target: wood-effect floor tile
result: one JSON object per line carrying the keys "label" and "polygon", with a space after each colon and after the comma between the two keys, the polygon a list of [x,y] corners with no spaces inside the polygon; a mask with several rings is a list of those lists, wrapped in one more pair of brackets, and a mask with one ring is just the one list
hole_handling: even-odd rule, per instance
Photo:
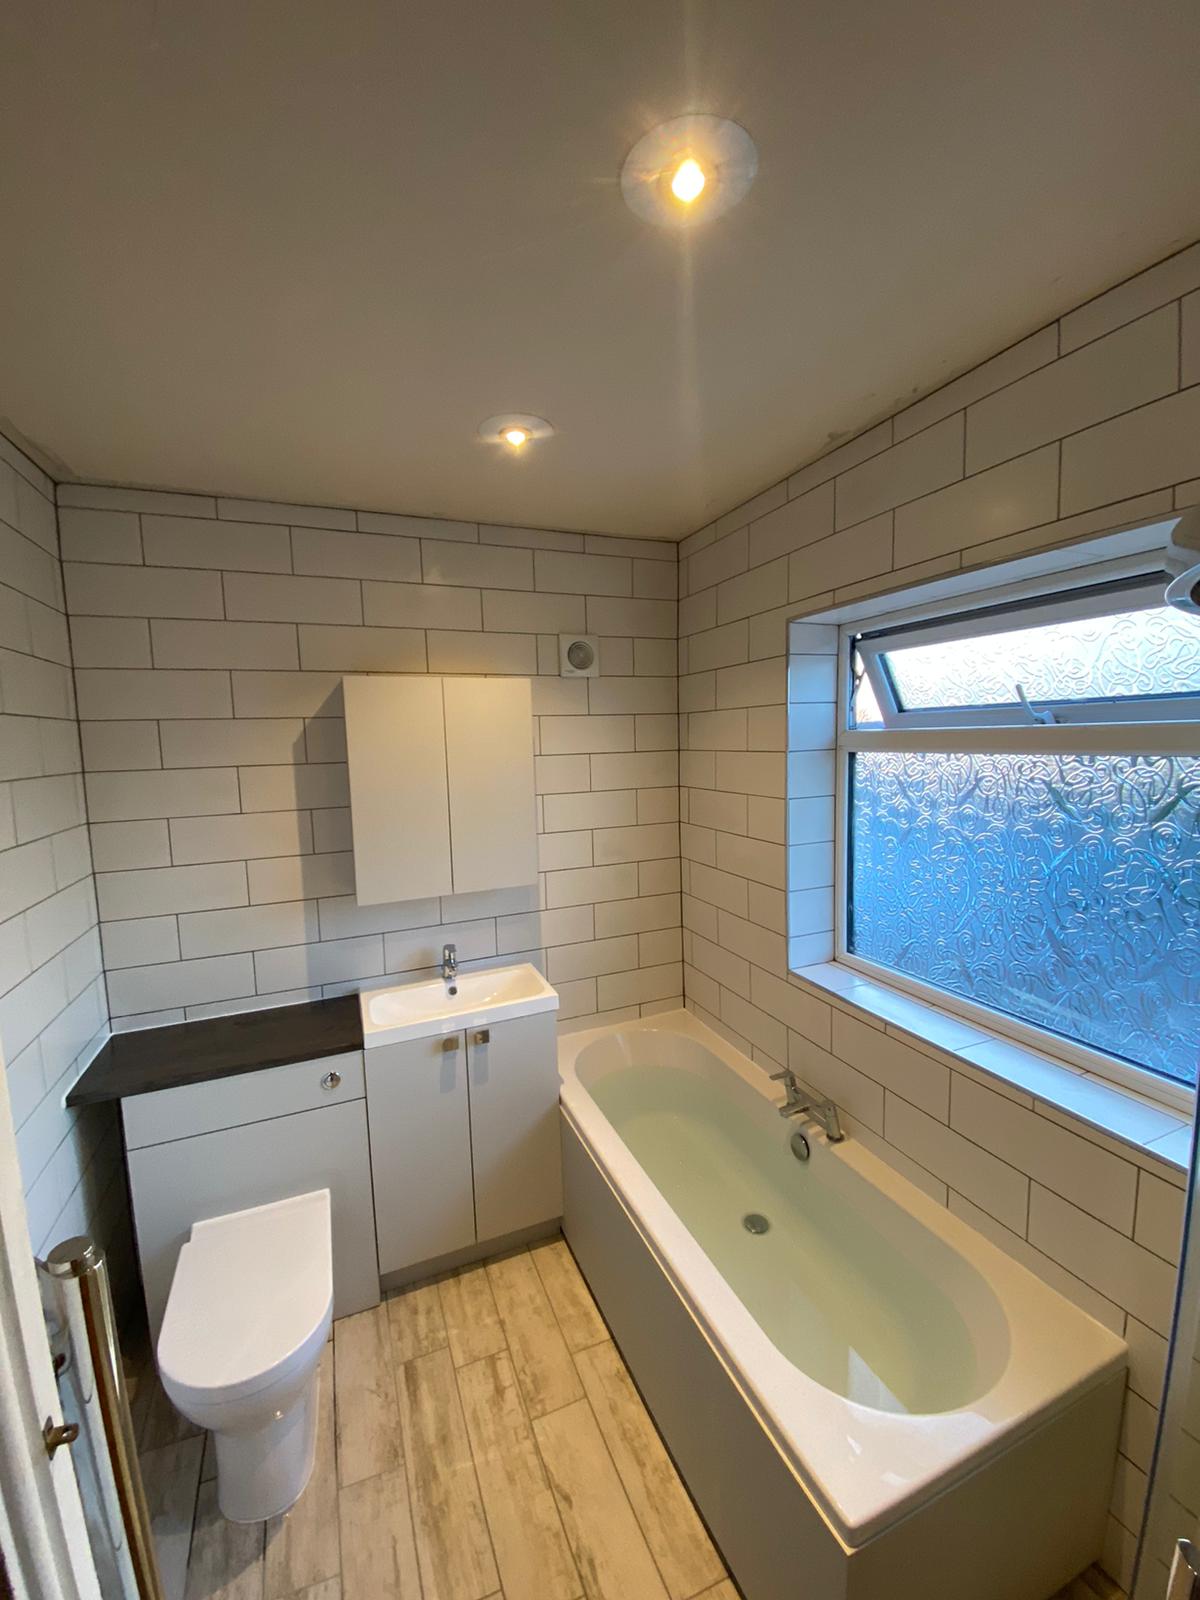
{"label": "wood-effect floor tile", "polygon": [[438,1282],[439,1295],[449,1344],[455,1365],[462,1366],[505,1350],[506,1340],[485,1265],[479,1263],[445,1274]]}
{"label": "wood-effect floor tile", "polygon": [[265,1600],[278,1600],[340,1575],[338,1519],[334,1512],[338,1490],[335,1441],[335,1400],[333,1347],[327,1343],[322,1353],[319,1371],[318,1420],[315,1463],[310,1481],[299,1501],[286,1515],[267,1524]]}
{"label": "wood-effect floor tile", "polygon": [[225,1520],[219,1509],[215,1482],[201,1483],[196,1506],[195,1522],[187,1571],[186,1600],[262,1600],[264,1589],[264,1523],[238,1524]]}
{"label": "wood-effect floor tile", "polygon": [[489,1260],[487,1270],[521,1390],[531,1417],[540,1416],[582,1398],[582,1384],[529,1251],[521,1251]]}
{"label": "wood-effect floor tile", "polygon": [[559,1324],[568,1349],[575,1352],[608,1339],[609,1333],[565,1240],[559,1237],[530,1246],[530,1254]]}
{"label": "wood-effect floor tile", "polygon": [[310,1587],[288,1598],[288,1600],[341,1600],[342,1594],[340,1579],[334,1578]]}
{"label": "wood-effect floor tile", "polygon": [[338,1474],[342,1487],[380,1473],[395,1472],[402,1466],[399,1419],[392,1354],[392,1338],[387,1305],[381,1305],[340,1320],[335,1325],[334,1351]]}
{"label": "wood-effect floor tile", "polygon": [[615,1346],[609,1341],[579,1352],[576,1360],[588,1398],[623,1485],[672,1600],[686,1600],[726,1577],[725,1568],[707,1533]]}
{"label": "wood-effect floor tile", "polygon": [[217,1471],[215,1437],[210,1433],[206,1433],[204,1437],[204,1446],[201,1469],[201,1482],[215,1481]]}
{"label": "wood-effect floor tile", "polygon": [[695,1600],[741,1600],[732,1581],[726,1579],[695,1597]]}
{"label": "wood-effect floor tile", "polygon": [[588,1600],[667,1600],[666,1590],[619,1479],[588,1402],[582,1400],[535,1419],[534,1428]]}
{"label": "wood-effect floor tile", "polygon": [[386,1306],[391,1328],[394,1362],[400,1364],[430,1353],[446,1345],[447,1337],[437,1282],[427,1280],[408,1287],[389,1296]]}
{"label": "wood-effect floor tile", "polygon": [[139,1386],[137,1398],[140,1414],[140,1428],[137,1434],[139,1454],[201,1435],[202,1430],[179,1413],[168,1398],[155,1369]]}
{"label": "wood-effect floor tile", "polygon": [[501,1585],[482,1506],[452,1361],[447,1347],[405,1363],[399,1370],[398,1383],[405,1450],[412,1501],[413,1520],[424,1600],[483,1600]]}
{"label": "wood-effect floor tile", "polygon": [[198,1433],[179,1442],[160,1446],[141,1455],[140,1464],[150,1519],[166,1600],[183,1600],[196,1505],[203,1444],[202,1436]]}
{"label": "wood-effect floor tile", "polygon": [[470,1445],[477,1471],[501,1581],[510,1600],[574,1600],[583,1592],[508,1354],[501,1353],[457,1369]]}
{"label": "wood-effect floor tile", "polygon": [[370,1477],[343,1488],[338,1496],[342,1555],[341,1600],[421,1600],[421,1588],[407,1483],[402,1470]]}

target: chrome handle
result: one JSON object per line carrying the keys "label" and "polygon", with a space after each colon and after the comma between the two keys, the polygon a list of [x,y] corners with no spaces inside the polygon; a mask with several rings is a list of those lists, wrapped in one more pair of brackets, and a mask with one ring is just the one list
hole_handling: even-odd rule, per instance
{"label": "chrome handle", "polygon": [[458,1035],[446,1036],[442,1041],[441,1047],[444,1052],[452,1052],[456,1050],[458,1046]]}
{"label": "chrome handle", "polygon": [[778,1072],[769,1074],[769,1081],[783,1081],[794,1077],[794,1073],[792,1069],[784,1069]]}
{"label": "chrome handle", "polygon": [[341,1074],[335,1070],[331,1070],[324,1075],[321,1080],[321,1085],[322,1089],[328,1091],[333,1090],[339,1087],[342,1081]]}
{"label": "chrome handle", "polygon": [[477,1045],[483,1045],[490,1042],[490,1029],[483,1029],[476,1032],[473,1036],[473,1042]]}
{"label": "chrome handle", "polygon": [[48,1456],[52,1459],[59,1447],[72,1445],[77,1441],[80,1432],[79,1423],[63,1423],[56,1425],[48,1416],[43,1427],[42,1434]]}
{"label": "chrome handle", "polygon": [[1190,1541],[1181,1538],[1177,1542],[1169,1578],[1166,1600],[1194,1600],[1200,1592],[1200,1553]]}

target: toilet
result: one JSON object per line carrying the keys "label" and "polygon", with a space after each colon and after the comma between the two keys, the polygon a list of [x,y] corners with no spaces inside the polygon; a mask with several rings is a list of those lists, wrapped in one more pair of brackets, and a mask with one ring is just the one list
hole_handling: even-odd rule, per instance
{"label": "toilet", "polygon": [[215,1436],[219,1509],[229,1521],[250,1524],[281,1514],[296,1502],[309,1480],[315,1455],[320,1357],[331,1328],[333,1299],[330,1192],[323,1189],[195,1223],[178,1259],[157,1346],[159,1373],[166,1394],[185,1417]]}

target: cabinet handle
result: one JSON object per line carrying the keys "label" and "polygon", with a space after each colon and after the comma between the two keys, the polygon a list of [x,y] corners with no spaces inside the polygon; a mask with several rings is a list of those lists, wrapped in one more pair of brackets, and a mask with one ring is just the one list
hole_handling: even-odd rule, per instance
{"label": "cabinet handle", "polygon": [[456,1050],[458,1046],[458,1038],[456,1034],[443,1038],[441,1047],[444,1052],[452,1052]]}
{"label": "cabinet handle", "polygon": [[341,1074],[335,1070],[331,1070],[324,1075],[321,1080],[321,1085],[322,1089],[328,1091],[333,1090],[339,1087],[342,1081]]}
{"label": "cabinet handle", "polygon": [[477,1045],[483,1045],[490,1042],[490,1029],[483,1029],[476,1032],[473,1037],[473,1042]]}

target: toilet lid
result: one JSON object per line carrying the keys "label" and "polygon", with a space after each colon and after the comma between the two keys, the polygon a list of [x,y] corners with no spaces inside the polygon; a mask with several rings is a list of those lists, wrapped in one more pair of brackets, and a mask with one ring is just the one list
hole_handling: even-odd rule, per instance
{"label": "toilet lid", "polygon": [[182,1389],[233,1399],[267,1385],[312,1338],[332,1309],[330,1193],[322,1190],[196,1223],[179,1257],[158,1342],[158,1361],[163,1377]]}

